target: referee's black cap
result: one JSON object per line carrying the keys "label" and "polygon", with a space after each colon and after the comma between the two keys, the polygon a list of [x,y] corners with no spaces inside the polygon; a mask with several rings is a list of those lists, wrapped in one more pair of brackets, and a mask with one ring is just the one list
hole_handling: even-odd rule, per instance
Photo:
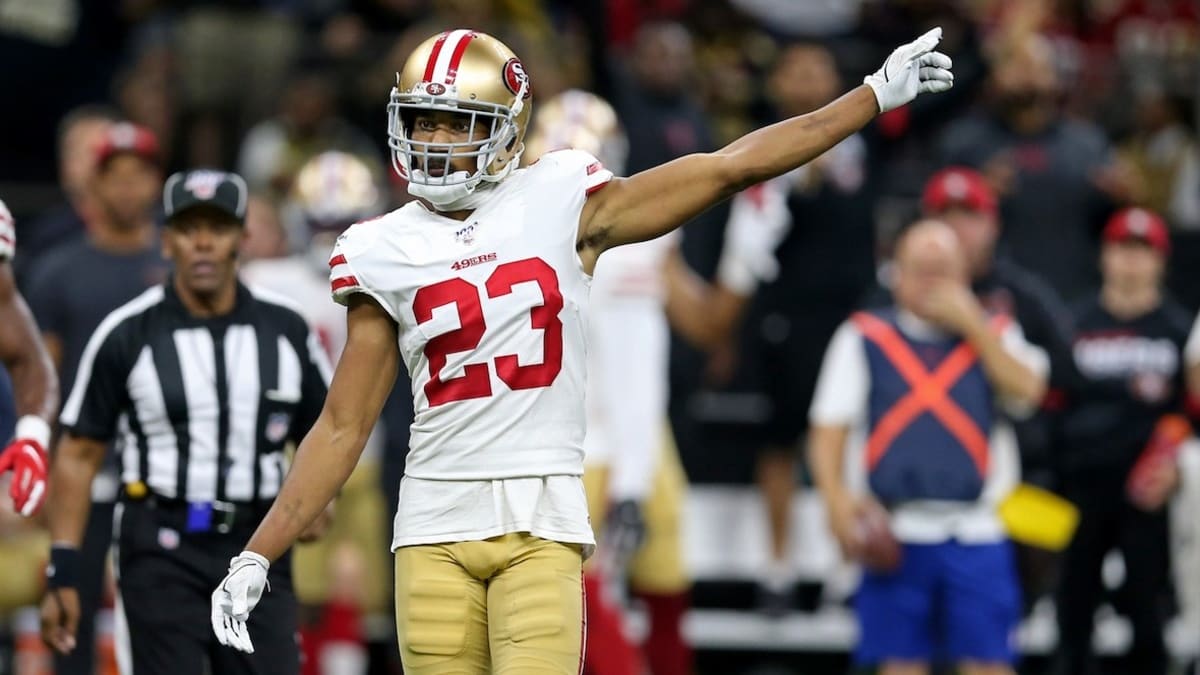
{"label": "referee's black cap", "polygon": [[169,177],[164,185],[163,200],[166,219],[169,224],[178,213],[202,206],[212,207],[228,215],[238,222],[244,224],[248,197],[248,191],[245,179],[234,173],[208,169],[198,169],[176,173]]}

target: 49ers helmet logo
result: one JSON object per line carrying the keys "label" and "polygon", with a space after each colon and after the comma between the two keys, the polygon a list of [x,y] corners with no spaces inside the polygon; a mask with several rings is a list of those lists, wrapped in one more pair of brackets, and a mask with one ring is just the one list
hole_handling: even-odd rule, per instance
{"label": "49ers helmet logo", "polygon": [[446,87],[440,83],[432,82],[426,85],[426,93],[432,96],[440,96],[446,92]]}
{"label": "49ers helmet logo", "polygon": [[513,57],[508,60],[503,67],[502,76],[506,87],[515,95],[519,93],[523,83],[526,87],[523,99],[528,99],[531,94],[531,88],[528,77],[521,62],[517,58]]}

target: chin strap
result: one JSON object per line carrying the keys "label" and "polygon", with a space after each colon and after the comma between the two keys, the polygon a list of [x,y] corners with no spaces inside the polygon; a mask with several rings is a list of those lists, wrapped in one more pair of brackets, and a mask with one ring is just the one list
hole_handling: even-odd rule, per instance
{"label": "chin strap", "polygon": [[482,182],[443,186],[422,184],[410,182],[409,191],[412,195],[427,200],[438,211],[446,212],[453,211],[469,210],[477,208],[481,205],[490,197],[491,189],[491,184]]}

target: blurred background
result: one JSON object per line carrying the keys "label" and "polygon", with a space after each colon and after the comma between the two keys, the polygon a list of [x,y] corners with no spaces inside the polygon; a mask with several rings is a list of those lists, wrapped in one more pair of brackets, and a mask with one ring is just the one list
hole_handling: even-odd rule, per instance
{"label": "blurred background", "polygon": [[[520,55],[533,84],[535,105],[572,87],[592,91],[613,103],[629,139],[628,174],[688,153],[712,150],[763,124],[817,108],[876,69],[893,47],[938,24],[945,32],[941,49],[954,58],[955,89],[889,113],[794,178],[793,230],[776,255],[789,274],[761,290],[737,339],[706,355],[677,342],[672,351],[671,419],[692,491],[684,511],[686,559],[694,582],[692,611],[685,626],[699,673],[843,673],[856,630],[844,602],[849,585],[800,462],[783,474],[795,485],[786,558],[797,572],[797,589],[780,612],[762,613],[756,588],[771,555],[770,534],[756,483],[781,405],[802,420],[828,335],[875,281],[893,231],[915,215],[924,180],[948,164],[976,167],[1000,197],[1002,253],[1039,277],[1068,305],[1096,294],[1101,227],[1114,209],[1142,205],[1164,216],[1173,240],[1166,287],[1194,318],[1200,300],[1200,153],[1196,136],[1200,67],[1200,2],[1181,0],[0,0],[0,195],[17,218],[17,279],[45,330],[65,301],[46,290],[43,269],[103,221],[160,219],[157,201],[163,177],[178,169],[209,165],[241,172],[253,191],[245,260],[277,258],[307,251],[320,230],[294,213],[315,206],[296,176],[312,157],[337,149],[368,167],[381,208],[395,208],[409,197],[387,160],[385,103],[408,50],[436,31],[465,26],[491,33]],[[369,594],[361,631],[370,647],[370,672],[396,672],[387,584],[363,592],[361,575],[386,580],[388,564],[333,558],[345,594]],[[36,616],[12,610],[15,600],[3,606],[0,672],[51,673],[36,643]],[[390,405],[369,489],[392,506],[406,441],[405,401]],[[1045,591],[1031,586],[1021,636],[1025,672],[1039,672],[1055,640]],[[682,248],[689,263],[703,275],[714,272],[728,210],[718,207],[685,227]],[[1111,611],[1102,618],[1097,648],[1112,656],[1129,647],[1129,627]],[[1199,627],[1168,639],[1181,670],[1199,651]],[[10,542],[33,536],[11,519],[0,518],[0,537]],[[118,122],[132,122],[143,135],[125,145],[112,132]],[[391,513],[379,505],[376,516],[381,546]],[[772,393],[807,372],[806,383],[784,397]],[[101,613],[97,659],[104,665],[105,614]],[[137,161],[111,162],[114,142]],[[17,586],[36,589],[36,573]]]}

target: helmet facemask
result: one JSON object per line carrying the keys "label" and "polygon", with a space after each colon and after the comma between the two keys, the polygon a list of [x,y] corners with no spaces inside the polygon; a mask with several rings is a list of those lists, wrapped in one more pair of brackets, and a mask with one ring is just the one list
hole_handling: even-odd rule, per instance
{"label": "helmet facemask", "polygon": [[[505,178],[518,162],[523,147],[508,155],[519,134],[516,120],[523,108],[528,85],[524,82],[509,106],[496,103],[460,99],[454,86],[447,86],[436,83],[420,83],[409,93],[393,87],[388,106],[388,141],[394,169],[409,182],[409,193],[427,200],[440,210],[452,210],[471,206],[465,203],[481,182],[497,182]],[[418,112],[445,111],[469,116],[468,141],[454,143],[417,141],[412,138],[412,123]],[[451,158],[475,157],[475,172],[452,171]],[[507,154],[507,161],[498,161],[500,153]],[[428,91],[436,87],[440,90],[436,96]]]}

